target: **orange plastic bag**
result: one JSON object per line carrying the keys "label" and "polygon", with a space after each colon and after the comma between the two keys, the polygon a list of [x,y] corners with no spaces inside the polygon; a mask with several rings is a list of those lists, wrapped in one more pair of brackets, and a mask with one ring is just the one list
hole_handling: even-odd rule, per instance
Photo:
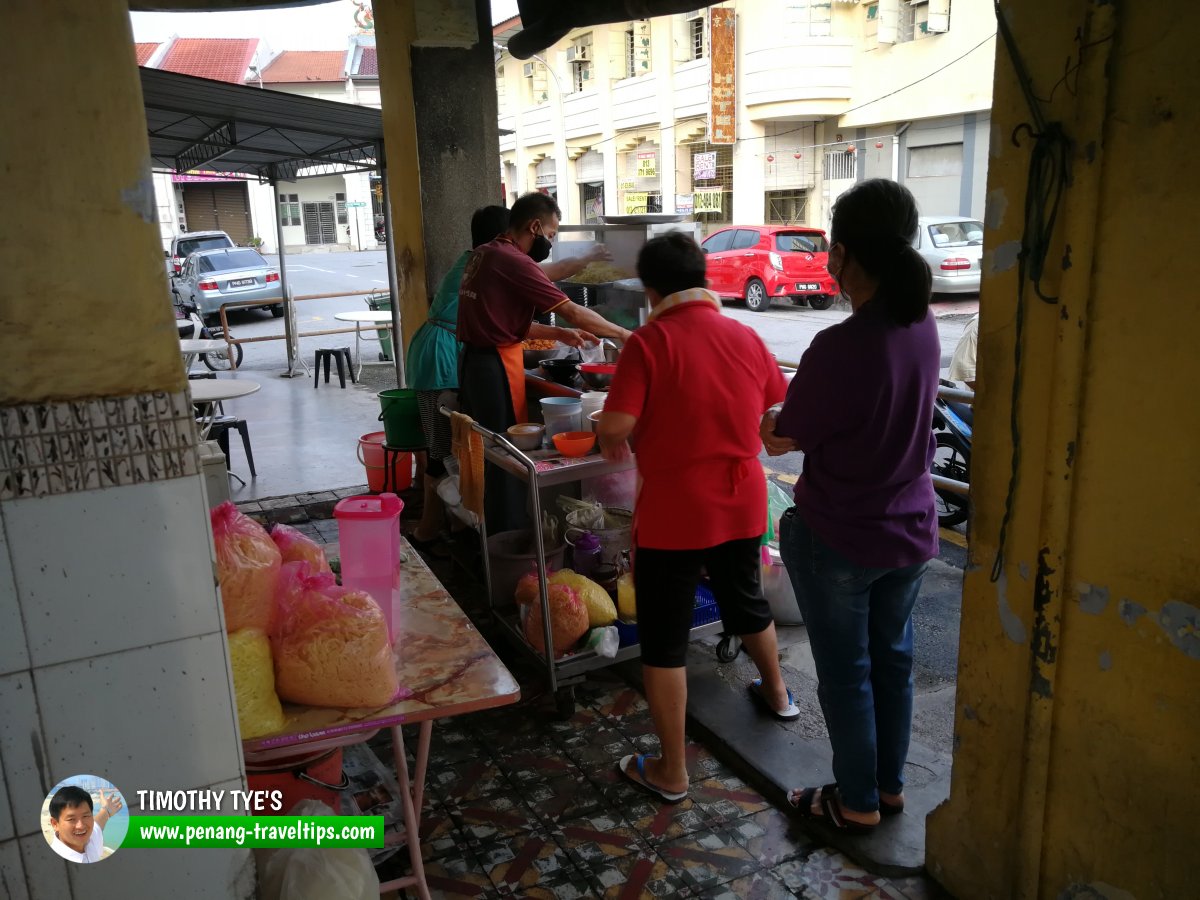
{"label": "orange plastic bag", "polygon": [[270,532],[270,536],[280,551],[283,563],[303,561],[309,563],[311,572],[315,573],[331,571],[328,561],[321,546],[292,527],[282,524],[276,524]]}
{"label": "orange plastic bag", "polygon": [[[563,584],[554,584],[549,587],[548,596],[554,657],[561,656],[576,645],[589,628],[588,608],[573,588]],[[532,646],[544,654],[544,634],[542,610],[540,602],[533,602],[525,626],[525,636]]]}
{"label": "orange plastic bag", "polygon": [[229,634],[247,627],[268,631],[273,621],[275,587],[281,563],[281,553],[263,527],[249,517],[239,512],[232,502],[227,501],[211,510],[210,519],[214,538],[226,629]]}
{"label": "orange plastic bag", "polygon": [[313,573],[306,562],[294,562],[283,565],[278,583],[276,624],[271,640],[275,667],[276,691],[286,701],[314,706],[372,708],[388,705],[400,692],[396,668],[382,610],[368,594],[339,587],[331,573]]}

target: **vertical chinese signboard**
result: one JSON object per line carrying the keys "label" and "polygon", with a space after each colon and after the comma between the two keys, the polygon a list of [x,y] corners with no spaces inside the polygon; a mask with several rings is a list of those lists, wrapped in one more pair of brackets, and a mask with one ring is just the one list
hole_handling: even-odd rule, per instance
{"label": "vertical chinese signboard", "polygon": [[733,9],[717,7],[710,10],[711,101],[708,128],[708,143],[716,145],[733,145],[736,138],[736,111],[734,13]]}

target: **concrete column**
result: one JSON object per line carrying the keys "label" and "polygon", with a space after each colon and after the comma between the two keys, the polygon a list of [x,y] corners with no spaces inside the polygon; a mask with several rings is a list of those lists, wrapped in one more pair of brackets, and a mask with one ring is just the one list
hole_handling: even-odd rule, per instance
{"label": "concrete column", "polygon": [[72,776],[96,774],[122,790],[130,813],[142,815],[136,791],[246,788],[203,482],[198,472],[195,429],[168,294],[140,86],[126,0],[60,0],[51,10],[34,0],[0,4],[0,31],[7,39],[0,79],[12,87],[0,108],[0,189],[6,215],[0,234],[0,478],[0,881],[6,896],[101,900],[162,896],[166,889],[175,900],[254,896],[253,860],[248,850],[120,850],[97,866],[72,866],[51,853],[41,832],[40,811],[47,793]]}
{"label": "concrete column", "polygon": [[765,126],[762,122],[742,121],[738,129],[739,140],[733,151],[733,223],[762,223],[764,215],[765,169],[764,162]]}

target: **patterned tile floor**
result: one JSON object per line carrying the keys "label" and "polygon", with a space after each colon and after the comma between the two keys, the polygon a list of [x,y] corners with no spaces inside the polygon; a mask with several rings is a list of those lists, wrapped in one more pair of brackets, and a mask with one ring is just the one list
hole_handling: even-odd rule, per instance
{"label": "patterned tile floor", "polygon": [[[635,898],[644,897],[729,898],[735,900],[888,898],[892,900],[920,900],[945,896],[924,878],[888,879],[868,874],[835,851],[815,846],[773,807],[698,744],[688,744],[691,794],[677,806],[658,803],[625,781],[615,770],[616,759],[639,748],[654,749],[653,729],[644,697],[612,675],[599,674],[577,691],[578,709],[571,721],[555,721],[530,704],[465,717],[435,726],[422,839],[428,881],[434,898]],[[399,853],[380,874],[393,878],[407,872],[407,855]],[[371,745],[385,762],[390,762],[390,742],[377,738]]]}

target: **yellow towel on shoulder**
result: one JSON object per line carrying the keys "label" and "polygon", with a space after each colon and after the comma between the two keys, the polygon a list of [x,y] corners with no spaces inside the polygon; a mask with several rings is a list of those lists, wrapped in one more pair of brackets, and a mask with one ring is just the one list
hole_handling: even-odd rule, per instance
{"label": "yellow towel on shoulder", "polygon": [[474,420],[465,414],[454,411],[451,416],[451,424],[454,453],[459,465],[459,492],[462,498],[463,506],[482,520],[484,508],[484,448],[482,438],[473,428]]}

